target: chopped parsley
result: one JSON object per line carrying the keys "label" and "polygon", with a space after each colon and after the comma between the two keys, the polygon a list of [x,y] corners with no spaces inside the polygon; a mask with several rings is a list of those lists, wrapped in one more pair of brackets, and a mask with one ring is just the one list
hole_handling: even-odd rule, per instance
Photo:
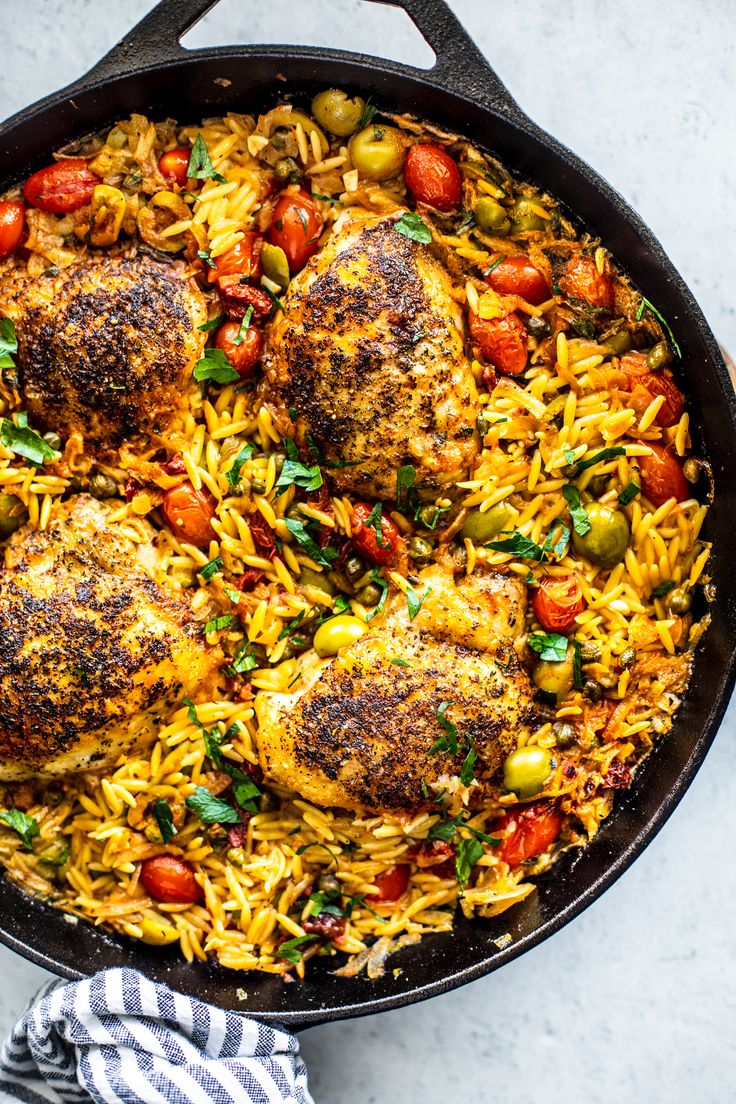
{"label": "chopped parsley", "polygon": [[624,455],[626,450],[623,446],[613,446],[604,448],[594,455],[581,460],[572,460],[579,472],[585,470],[601,462],[607,461],[616,457]]}
{"label": "chopped parsley", "polygon": [[56,454],[54,449],[38,434],[27,426],[27,414],[18,414],[18,424],[6,418],[0,419],[0,443],[11,450],[15,454],[23,457],[36,467],[42,466],[46,461],[54,458]]}
{"label": "chopped parsley", "polygon": [[673,580],[669,580],[658,585],[651,592],[652,596],[658,598],[666,596],[676,585]]}
{"label": "chopped parsley", "polygon": [[568,646],[568,638],[561,634],[557,633],[534,632],[529,634],[527,642],[530,648],[539,654],[542,660],[550,662],[561,662],[566,658]]}
{"label": "chopped parsley", "polygon": [[[215,262],[213,261],[209,252],[203,250],[199,250],[197,256],[205,262],[208,267],[215,269],[216,267]],[[204,327],[198,327],[201,329]]]}
{"label": "chopped parsley", "polygon": [[164,844],[168,843],[177,834],[177,830],[174,824],[170,806],[167,801],[161,798],[157,798],[152,802],[151,809],[161,835],[161,839]]}
{"label": "chopped parsley", "polygon": [[394,230],[411,240],[423,244],[429,244],[432,240],[432,234],[430,229],[421,216],[415,212],[404,212],[401,216],[394,224]]}
{"label": "chopped parsley", "polygon": [[562,493],[568,505],[575,533],[582,537],[589,532],[591,528],[591,524],[587,512],[581,502],[580,494],[578,490],[575,486],[569,484],[562,487]]}
{"label": "chopped parsley", "polygon": [[380,587],[381,593],[377,604],[374,610],[365,619],[369,621],[381,613],[385,604],[388,592],[388,584],[379,572],[378,568],[374,568],[371,573],[370,578],[371,582]]}
{"label": "chopped parsley", "polygon": [[446,715],[446,710],[453,703],[449,701],[443,701],[438,708],[437,713],[437,720],[445,731],[444,735],[439,738],[429,749],[429,754],[433,755],[440,751],[446,751],[454,755],[458,753],[458,732],[457,728],[449,719]]}
{"label": "chopped parsley", "polygon": [[483,845],[477,838],[461,839],[457,847],[455,858],[456,875],[459,887],[463,889],[468,882],[472,868],[484,853]]}
{"label": "chopped parsley", "polygon": [[298,627],[301,623],[305,615],[306,610],[301,610],[281,631],[278,637],[278,641],[289,637]]}
{"label": "chopped parsley", "polygon": [[571,642],[573,650],[573,684],[575,689],[582,690],[585,684],[582,673],[582,653],[580,641],[573,639]]}
{"label": "chopped parsley", "polygon": [[186,805],[189,810],[195,813],[203,824],[241,824],[240,814],[227,802],[214,795],[203,787],[197,786],[194,791],[186,800]]}
{"label": "chopped parsley", "polygon": [[502,255],[487,268],[484,273],[484,276],[487,276],[493,272],[506,258],[506,257]]}
{"label": "chopped parsley", "polygon": [[32,839],[38,835],[40,830],[37,820],[16,807],[6,810],[0,810],[0,820],[19,835],[25,848],[29,851],[33,850]]}
{"label": "chopped parsley", "polygon": [[[570,536],[570,532],[567,526],[558,520],[552,526],[548,534],[542,549],[544,555],[551,551],[559,560],[564,555]],[[559,531],[559,537],[554,536]]]}
{"label": "chopped parsley", "polygon": [[461,769],[460,778],[461,784],[467,787],[475,779],[474,771],[474,767],[477,757],[477,752],[474,742],[470,738],[470,744],[464,761]]}
{"label": "chopped parsley", "polygon": [[238,453],[229,471],[225,473],[227,482],[231,488],[235,488],[238,484],[240,480],[240,473],[245,462],[252,457],[254,446],[250,444],[246,444]]}
{"label": "chopped parsley", "polygon": [[[329,854],[331,859],[337,868],[339,865],[337,858],[333,851],[325,844],[316,841],[302,845],[296,850],[296,854],[300,856],[312,847],[316,847],[325,851]],[[347,850],[347,845],[345,849]]]}
{"label": "chopped parsley", "polygon": [[375,116],[378,112],[378,108],[373,104],[370,95],[365,103],[362,115],[358,124],[358,130],[361,130],[370,124]]}
{"label": "chopped parsley", "polygon": [[232,340],[233,345],[238,346],[242,344],[246,337],[253,314],[253,306],[249,305],[246,310],[237,334]]}
{"label": "chopped parsley", "polygon": [[520,533],[516,533],[502,540],[487,542],[485,547],[524,559],[529,559],[541,562],[546,558],[544,549],[529,538]]}
{"label": "chopped parsley", "polygon": [[281,944],[276,953],[276,957],[283,959],[293,964],[298,964],[302,958],[302,951],[299,949],[302,944],[318,939],[316,934],[308,934],[295,937]]}
{"label": "chopped parsley", "polygon": [[207,348],[194,368],[194,378],[199,381],[209,380],[222,384],[232,382],[240,378],[222,350],[214,348]]}
{"label": "chopped parsley", "polygon": [[187,177],[191,179],[212,179],[218,183],[226,183],[226,178],[214,170],[207,147],[201,134],[198,134],[193,145],[187,170]]}
{"label": "chopped parsley", "polygon": [[383,539],[382,524],[382,502],[376,502],[366,519],[365,524],[366,528],[373,528],[376,538],[376,544],[379,549],[390,548],[390,541]]}
{"label": "chopped parsley", "polygon": [[671,345],[678,358],[682,357],[681,349],[675,338],[671,329],[664,317],[654,305],[647,298],[643,297],[641,303],[637,311],[636,317],[637,321],[641,320],[645,312],[648,311],[654,315],[659,321],[664,329]]}
{"label": "chopped parsley", "polygon": [[285,313],[283,305],[280,299],[269,288],[262,284],[262,290],[266,292],[269,297],[274,305],[274,309],[278,309],[281,313]]}
{"label": "chopped parsley", "polygon": [[245,673],[250,670],[257,668],[258,664],[254,654],[252,641],[246,640],[241,645],[233,660],[232,664],[224,672],[231,677]]}
{"label": "chopped parsley", "polygon": [[297,460],[287,459],[284,464],[276,484],[277,491],[276,498],[280,497],[291,485],[303,488],[307,491],[314,491],[320,488],[324,482],[318,465],[306,465]]}
{"label": "chopped parsley", "polygon": [[0,322],[0,369],[11,368],[15,367],[13,356],[17,354],[18,348],[13,319],[7,318],[3,318]]}
{"label": "chopped parsley", "polygon": [[639,484],[632,480],[628,484],[618,495],[618,503],[625,506],[629,504],[640,494],[641,488]]}
{"label": "chopped parsley", "polygon": [[410,622],[413,621],[419,612],[426,598],[433,592],[431,587],[427,586],[420,596],[410,585],[407,585],[406,596]]}
{"label": "chopped parsley", "polygon": [[205,582],[209,582],[214,576],[222,570],[224,566],[222,558],[218,556],[207,562],[200,570],[200,573]]}
{"label": "chopped parsley", "polygon": [[328,547],[320,548],[308,532],[304,524],[296,519],[286,518],[285,523],[289,532],[300,546],[315,563],[321,566],[329,567],[338,554],[337,550]]}
{"label": "chopped parsley", "polygon": [[404,668],[411,668],[412,664],[403,659],[395,657],[390,660],[391,665],[398,666]]}
{"label": "chopped parsley", "polygon": [[206,622],[203,631],[206,634],[224,629],[229,627],[238,620],[235,614],[223,614]]}
{"label": "chopped parsley", "polygon": [[400,467],[397,473],[396,484],[396,503],[398,507],[409,503],[410,496],[410,492],[414,485],[416,480],[416,468],[411,465],[405,465]]}

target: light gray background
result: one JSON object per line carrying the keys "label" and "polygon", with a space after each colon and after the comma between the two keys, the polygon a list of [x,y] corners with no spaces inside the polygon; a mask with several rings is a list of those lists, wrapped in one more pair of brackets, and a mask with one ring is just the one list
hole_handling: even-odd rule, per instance
{"label": "light gray background", "polygon": [[[728,1104],[736,1099],[733,839],[736,833],[732,780],[736,715],[733,704],[716,745],[673,819],[637,863],[608,893],[563,932],[490,978],[428,1003],[370,1019],[312,1029],[302,1039],[317,1104],[437,1104],[456,1100],[498,1102],[509,1098],[531,1104],[607,1104],[611,1101]],[[527,113],[590,162],[619,189],[651,226],[692,288],[723,345],[736,350],[733,269],[736,257],[736,8],[732,0],[617,0],[541,0],[450,0],[453,6]],[[152,5],[146,0],[0,0],[3,33],[0,108],[3,117],[81,74]],[[280,40],[355,48],[422,64],[432,57],[402,13],[352,0],[272,1],[225,0],[186,40],[189,46]],[[45,976],[43,972],[0,947],[0,1032],[5,1032]]]}

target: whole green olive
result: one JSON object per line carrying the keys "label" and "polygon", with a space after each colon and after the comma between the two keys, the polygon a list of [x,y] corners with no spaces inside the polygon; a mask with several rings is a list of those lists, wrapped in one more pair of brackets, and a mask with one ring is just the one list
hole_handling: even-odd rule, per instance
{"label": "whole green olive", "polygon": [[624,513],[595,501],[585,508],[591,528],[585,535],[573,532],[573,545],[576,553],[587,558],[592,562],[604,568],[610,569],[623,560],[627,549],[630,533],[629,523]]}
{"label": "whole green olive", "polygon": [[374,583],[368,583],[358,591],[356,596],[358,600],[363,606],[370,607],[377,605],[382,595],[382,589]]}
{"label": "whole green olive", "polygon": [[555,767],[555,761],[548,750],[536,745],[529,745],[517,749],[508,756],[504,763],[503,769],[504,785],[506,789],[515,793],[520,799],[525,800],[534,796],[541,792]]}
{"label": "whole green olive", "polygon": [[646,359],[647,368],[654,372],[659,370],[669,363],[672,358],[670,348],[666,341],[660,341],[651,348],[647,354]]}
{"label": "whole green olive", "polygon": [[357,617],[346,614],[342,614],[331,618],[320,626],[315,633],[313,642],[315,650],[319,656],[324,657],[335,655],[342,648],[356,641],[368,630],[365,622]]}
{"label": "whole green olive", "polygon": [[484,512],[476,508],[469,511],[463,523],[461,530],[462,537],[471,539],[474,543],[479,544],[491,540],[501,532],[514,514],[513,510],[506,502],[499,502]]}
{"label": "whole green olive", "polygon": [[557,698],[558,702],[565,698],[572,688],[574,679],[574,656],[573,649],[568,647],[565,658],[560,661],[553,661],[539,660],[532,673],[532,681],[540,690]]}
{"label": "whole green olive", "polygon": [[405,146],[400,130],[391,126],[370,124],[351,138],[349,144],[350,157],[360,176],[373,181],[382,182],[398,176],[404,166]]}
{"label": "whole green olive", "polygon": [[23,525],[28,519],[28,512],[24,504],[17,496],[5,493],[0,493],[0,540],[5,540]]}
{"label": "whole green olive", "polygon": [[290,280],[290,275],[287,257],[283,249],[264,241],[262,245],[260,257],[263,274],[270,280],[284,290],[288,287]]}
{"label": "whole green olive", "polygon": [[336,89],[329,89],[318,94],[312,101],[312,113],[316,121],[326,130],[340,137],[346,137],[351,135],[357,130],[365,110],[365,101],[360,97],[349,98],[344,91]]}
{"label": "whole green olive", "polygon": [[546,220],[537,213],[533,208],[542,206],[537,199],[523,196],[519,196],[508,212],[514,233],[545,230]]}
{"label": "whole green olive", "polygon": [[273,167],[274,174],[277,180],[282,183],[299,183],[302,178],[302,172],[296,160],[290,157],[286,157],[278,160]]}
{"label": "whole green olive", "polygon": [[629,331],[624,329],[617,332],[606,338],[603,344],[607,351],[612,355],[620,356],[631,348],[632,344],[632,340]]}
{"label": "whole green olive", "polygon": [[423,564],[428,563],[432,556],[434,550],[432,544],[424,538],[417,536],[413,536],[409,543],[408,549],[409,555],[416,563]]}
{"label": "whole green olive", "polygon": [[116,481],[109,476],[101,472],[97,472],[90,478],[89,489],[91,494],[98,499],[105,499],[116,496],[118,492],[118,487]]}
{"label": "whole green olive", "polygon": [[507,209],[489,196],[482,196],[477,199],[474,209],[475,222],[481,231],[498,236],[503,236],[507,235],[511,227]]}
{"label": "whole green olive", "polygon": [[332,597],[336,592],[335,586],[325,573],[308,567],[303,566],[298,579],[299,585],[313,587],[320,590]]}

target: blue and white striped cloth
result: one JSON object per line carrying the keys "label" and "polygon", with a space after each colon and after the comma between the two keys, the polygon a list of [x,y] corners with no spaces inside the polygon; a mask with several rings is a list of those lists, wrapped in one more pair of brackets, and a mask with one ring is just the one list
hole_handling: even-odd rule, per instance
{"label": "blue and white striped cloth", "polygon": [[53,982],[44,988],[7,1039],[0,1055],[0,1104],[20,1101],[30,1104],[93,1101],[98,1104],[249,1104],[314,1104],[307,1088],[307,1073],[295,1037],[285,1030],[270,1027],[172,991],[165,985],[153,983],[131,968],[105,970],[86,980],[68,984]]}

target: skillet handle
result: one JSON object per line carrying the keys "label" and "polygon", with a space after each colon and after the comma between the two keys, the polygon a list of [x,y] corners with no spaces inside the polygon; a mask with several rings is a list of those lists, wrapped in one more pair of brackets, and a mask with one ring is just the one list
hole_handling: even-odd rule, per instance
{"label": "skillet handle", "polygon": [[[419,70],[428,82],[469,97],[492,110],[517,117],[523,117],[523,113],[448,5],[445,0],[372,0],[379,3],[402,8],[409,16],[436,55],[436,63],[430,70]],[[88,73],[86,79],[105,79],[151,66],[179,60],[192,52],[181,46],[180,39],[210,10],[215,7],[218,0],[159,0],[155,7]],[[411,66],[398,66],[413,73],[418,71]]]}

